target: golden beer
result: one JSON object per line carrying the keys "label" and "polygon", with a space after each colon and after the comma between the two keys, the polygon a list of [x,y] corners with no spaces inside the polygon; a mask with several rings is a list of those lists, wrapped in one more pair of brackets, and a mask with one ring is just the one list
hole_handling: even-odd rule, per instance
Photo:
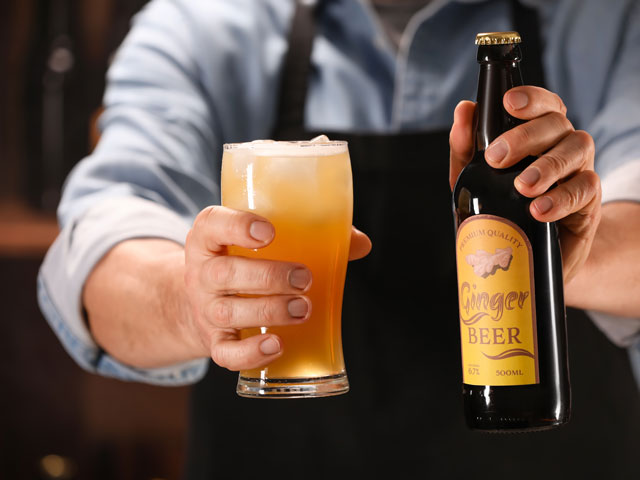
{"label": "golden beer", "polygon": [[303,263],[311,270],[313,277],[312,285],[307,293],[312,303],[312,313],[307,322],[297,325],[242,330],[243,337],[269,332],[277,334],[283,342],[283,355],[266,367],[239,372],[238,394],[245,396],[272,396],[287,397],[332,395],[347,392],[348,386],[341,343],[341,318],[342,298],[350,244],[353,204],[351,168],[346,142],[326,141],[314,142],[280,142],[264,141],[225,145],[222,166],[222,205],[235,209],[252,212],[267,218],[275,227],[275,239],[267,247],[254,250],[231,246],[228,251],[232,255]]}

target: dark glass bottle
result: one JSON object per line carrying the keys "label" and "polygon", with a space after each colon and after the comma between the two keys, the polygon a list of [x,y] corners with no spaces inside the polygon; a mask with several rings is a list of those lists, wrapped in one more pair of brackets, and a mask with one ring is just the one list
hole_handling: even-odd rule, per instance
{"label": "dark glass bottle", "polygon": [[503,107],[503,96],[511,88],[523,84],[519,64],[521,57],[518,32],[498,32],[477,35],[479,71],[475,133],[476,150],[472,161],[460,174],[453,192],[462,352],[464,406],[468,427],[488,431],[525,431],[549,429],[566,423],[570,416],[570,393],[561,254],[556,224],[537,222],[529,213],[530,199],[519,194],[514,186],[514,178],[535,159],[530,157],[507,169],[493,169],[484,159],[484,151],[496,137],[523,122],[510,116]]}

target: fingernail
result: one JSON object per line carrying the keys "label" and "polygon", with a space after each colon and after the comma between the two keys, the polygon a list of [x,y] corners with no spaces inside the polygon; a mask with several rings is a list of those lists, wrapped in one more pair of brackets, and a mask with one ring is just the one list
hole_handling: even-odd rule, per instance
{"label": "fingernail", "polygon": [[308,303],[302,298],[297,298],[290,300],[287,307],[289,313],[291,317],[298,318],[302,318],[306,316],[308,312]]}
{"label": "fingernail", "polygon": [[289,277],[289,281],[290,285],[296,288],[303,290],[307,287],[311,279],[310,271],[302,268],[298,268],[290,272]]}
{"label": "fingernail", "polygon": [[531,167],[526,169],[517,177],[519,181],[529,186],[533,186],[540,178],[540,171],[535,167]]}
{"label": "fingernail", "polygon": [[274,231],[273,227],[270,223],[262,221],[254,221],[250,226],[250,235],[255,239],[264,242],[266,242],[272,239],[274,235]]}
{"label": "fingernail", "polygon": [[496,142],[491,144],[487,149],[485,153],[486,159],[492,162],[497,163],[501,162],[508,153],[508,147],[505,141],[499,140]]}
{"label": "fingernail", "polygon": [[534,201],[534,205],[535,207],[539,212],[543,214],[549,211],[553,207],[553,203],[552,199],[546,196],[545,196],[535,199]]}
{"label": "fingernail", "polygon": [[506,98],[507,102],[513,110],[521,109],[527,106],[528,102],[528,95],[522,92],[512,92],[508,93]]}
{"label": "fingernail", "polygon": [[281,349],[280,344],[276,338],[272,337],[268,337],[268,338],[264,340],[260,343],[259,347],[262,353],[266,355],[272,355],[278,353]]}

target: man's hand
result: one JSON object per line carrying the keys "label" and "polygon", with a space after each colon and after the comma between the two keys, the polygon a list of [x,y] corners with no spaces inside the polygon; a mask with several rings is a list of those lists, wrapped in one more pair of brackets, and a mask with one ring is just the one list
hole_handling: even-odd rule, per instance
{"label": "man's hand", "polygon": [[[529,86],[521,86],[510,90],[504,95],[503,104],[508,113],[527,122],[506,132],[493,141],[485,153],[485,160],[494,168],[505,168],[513,165],[527,156],[539,157],[515,179],[515,188],[523,195],[533,199],[530,206],[530,212],[535,219],[542,222],[558,221],[565,283],[574,277],[588,257],[601,215],[601,192],[599,178],[594,171],[594,145],[591,136],[583,131],[576,131],[566,116],[566,107],[557,95],[541,88]],[[452,188],[462,169],[471,159],[474,149],[472,134],[472,125],[475,106],[474,102],[462,101],[456,108],[450,136],[450,184]]]}
{"label": "man's hand", "polygon": [[[273,226],[262,217],[221,207],[208,207],[199,214],[188,236],[185,248],[169,240],[149,238],[131,239],[115,245],[96,266],[87,280],[83,293],[83,302],[88,315],[88,324],[97,343],[115,358],[126,364],[141,368],[161,367],[200,358],[212,357],[218,364],[233,370],[257,367],[267,364],[283,354],[280,339],[274,334],[259,335],[241,340],[238,332],[241,328],[294,324],[306,321],[311,311],[311,303],[305,295],[312,281],[311,274],[304,265],[246,258],[226,255],[229,244],[250,248],[262,248],[269,244],[274,236]],[[354,228],[352,232],[350,260],[364,257],[372,247],[368,237]]]}
{"label": "man's hand", "polygon": [[[282,354],[282,345],[278,336],[271,333],[261,334],[240,339],[240,330],[245,328],[293,325],[301,323],[308,319],[312,309],[311,300],[305,295],[312,282],[312,274],[305,265],[294,263],[227,255],[227,247],[231,245],[252,249],[264,248],[273,240],[275,233],[273,226],[264,218],[253,214],[217,206],[204,209],[197,217],[185,244],[185,285],[193,325],[201,346],[202,356],[211,356],[215,363],[231,370],[258,368],[271,362]],[[362,258],[370,251],[371,244],[367,236],[353,228],[350,255],[350,259]]]}

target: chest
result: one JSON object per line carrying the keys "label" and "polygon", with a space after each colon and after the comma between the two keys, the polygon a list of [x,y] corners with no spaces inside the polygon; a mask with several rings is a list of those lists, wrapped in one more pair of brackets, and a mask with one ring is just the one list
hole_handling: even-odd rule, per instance
{"label": "chest", "polygon": [[[445,2],[433,0],[413,14],[406,25],[395,49],[376,10],[356,2],[326,11],[315,40],[311,59],[313,67],[308,99],[307,125],[315,129],[333,128],[384,131],[446,128],[450,123],[455,105],[462,99],[474,99],[477,80],[476,48],[474,44],[475,34],[482,31],[493,31],[515,29],[510,1],[502,0],[469,3],[459,2]],[[345,25],[336,19],[346,15],[361,19]],[[326,106],[336,100],[342,105],[330,111]]]}

